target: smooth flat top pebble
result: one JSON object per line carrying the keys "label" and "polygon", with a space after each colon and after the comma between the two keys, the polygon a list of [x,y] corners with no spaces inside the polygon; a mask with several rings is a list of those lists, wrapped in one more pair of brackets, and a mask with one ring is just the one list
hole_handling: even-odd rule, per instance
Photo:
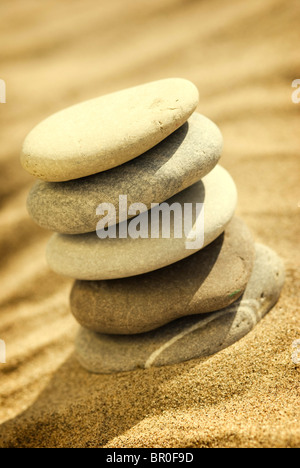
{"label": "smooth flat top pebble", "polygon": [[72,181],[56,183],[37,181],[30,193],[27,202],[28,210],[32,218],[42,227],[57,232],[67,234],[79,234],[95,231],[98,219],[95,208],[101,203],[112,203],[116,208],[116,218],[108,219],[107,224],[112,225],[125,220],[119,216],[119,195],[126,195],[128,199],[128,206],[136,202],[143,202],[149,210],[152,203],[160,203],[166,200],[195,183],[212,170],[219,160],[222,149],[222,136],[217,126],[204,116],[194,113],[187,122],[163,141],[141,156],[116,168],[95,175]]}
{"label": "smooth flat top pebble", "polygon": [[250,280],[244,293],[238,300],[226,308],[210,314],[184,317],[153,331],[135,335],[110,335],[100,334],[81,328],[77,337],[75,346],[79,362],[88,370],[95,373],[108,373],[128,371],[136,369],[173,364],[192,359],[206,357],[216,353],[238,341],[253,329],[256,325],[278,300],[284,281],[284,267],[282,262],[274,252],[265,246],[256,244],[256,258],[254,268]]}
{"label": "smooth flat top pebble", "polygon": [[107,281],[76,281],[71,294],[71,310],[78,322],[84,327],[96,332],[112,334],[132,334],[145,332],[159,327],[183,316],[210,312],[226,307],[243,294],[252,271],[254,259],[254,244],[250,233],[246,225],[239,219],[233,218],[222,235],[217,238],[213,243],[188,258],[162,269],[141,276]]}
{"label": "smooth flat top pebble", "polygon": [[[50,268],[56,273],[77,279],[88,280],[97,280],[123,278],[150,272],[174,263],[193,254],[212,242],[222,233],[233,216],[237,201],[237,194],[236,187],[231,177],[225,169],[218,165],[206,176],[202,180],[168,200],[168,206],[178,202],[177,208],[183,213],[184,203],[196,204],[204,203],[204,242],[199,238],[197,243],[190,243],[187,249],[187,238],[184,232],[176,232],[178,221],[174,222],[174,218],[181,219],[176,216],[171,216],[171,223],[165,224],[170,227],[170,233],[157,232],[158,239],[151,237],[151,222],[148,218],[153,216],[153,209],[117,226],[116,238],[99,239],[95,233],[85,234],[74,236],[70,235],[54,234],[49,242],[47,250],[47,258]],[[135,238],[129,237],[122,239],[119,233],[125,226],[131,234],[135,231],[134,226],[139,222],[144,222],[148,221],[149,229],[142,234],[150,237],[146,238]],[[197,226],[203,214],[203,210],[197,214]],[[193,224],[196,228],[196,217],[195,210],[193,210]],[[162,236],[170,234],[168,238]],[[114,234],[113,230],[110,235]]]}
{"label": "smooth flat top pebble", "polygon": [[187,80],[178,78],[170,78],[123,90],[81,103],[56,113],[39,124],[31,131],[25,140],[21,156],[21,163],[26,170],[37,178],[48,181],[64,181],[76,179],[107,170],[120,165],[140,155],[160,142],[186,122],[198,105],[199,95],[197,89],[194,84]]}

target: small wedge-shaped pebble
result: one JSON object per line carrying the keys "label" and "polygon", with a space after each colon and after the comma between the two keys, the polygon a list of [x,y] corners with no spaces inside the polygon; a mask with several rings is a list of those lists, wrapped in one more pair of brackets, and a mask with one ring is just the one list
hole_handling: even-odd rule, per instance
{"label": "small wedge-shaped pebble", "polygon": [[71,294],[71,310],[78,322],[84,327],[97,332],[111,334],[132,334],[145,332],[157,328],[178,318],[189,315],[212,312],[225,307],[232,303],[244,292],[253,267],[254,257],[254,244],[250,233],[246,225],[239,219],[233,218],[222,235],[217,238],[213,243],[188,258],[162,269],[141,276],[107,281],[76,281]]}
{"label": "small wedge-shaped pebble", "polygon": [[166,200],[195,183],[212,170],[220,158],[222,147],[222,136],[216,125],[204,116],[194,113],[187,122],[163,141],[141,156],[133,160],[111,170],[73,181],[56,183],[37,181],[30,193],[27,202],[28,210],[33,219],[42,227],[57,232],[67,234],[80,234],[94,231],[98,220],[96,210],[100,203],[112,203],[116,208],[116,219],[107,220],[107,226],[122,221],[118,208],[119,195],[126,195],[128,208],[134,202],[143,202],[149,210],[152,203],[160,203]]}
{"label": "small wedge-shaped pebble", "polygon": [[185,317],[177,320],[153,331],[135,335],[110,335],[100,334],[81,328],[76,340],[76,349],[79,362],[88,370],[95,373],[109,373],[127,371],[154,366],[160,366],[178,363],[195,358],[200,358],[212,355],[231,345],[242,338],[253,329],[256,325],[278,300],[284,281],[284,268],[282,262],[274,252],[265,246],[256,244],[256,259],[251,277],[243,296],[226,308],[210,314]]}
{"label": "small wedge-shaped pebble", "polygon": [[140,155],[160,142],[185,123],[197,107],[199,97],[197,89],[190,81],[178,78],[171,78],[142,85],[117,92],[81,103],[56,113],[39,124],[31,131],[24,142],[21,158],[22,165],[30,173],[36,177],[46,181],[64,181],[76,179],[107,170],[120,165]]}
{"label": "small wedge-shaped pebble", "polygon": [[[95,233],[76,235],[54,234],[49,242],[47,250],[47,257],[50,268],[56,273],[77,279],[92,280],[113,279],[139,275],[170,265],[191,255],[212,242],[222,233],[233,216],[237,201],[237,193],[235,184],[228,172],[220,166],[216,166],[211,172],[200,181],[155,208],[117,226],[113,226],[107,230],[99,230],[98,235],[108,236],[100,239]],[[165,212],[159,225],[154,221],[159,219],[160,209]],[[170,212],[173,204],[174,216]],[[197,203],[199,210],[195,210]]]}

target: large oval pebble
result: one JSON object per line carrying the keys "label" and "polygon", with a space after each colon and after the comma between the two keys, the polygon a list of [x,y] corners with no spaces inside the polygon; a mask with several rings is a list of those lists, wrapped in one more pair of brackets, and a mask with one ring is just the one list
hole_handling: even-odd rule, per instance
{"label": "large oval pebble", "polygon": [[224,233],[208,246],[188,258],[162,269],[141,276],[107,281],[76,281],[71,294],[71,310],[78,322],[84,327],[97,332],[111,334],[132,334],[145,332],[159,327],[176,319],[184,316],[211,312],[226,307],[243,294],[252,270],[254,259],[254,244],[250,233],[246,225],[240,219],[234,218],[227,227]]}
{"label": "large oval pebble", "polygon": [[143,202],[149,210],[152,203],[160,203],[195,183],[212,170],[220,158],[222,147],[222,136],[216,125],[204,116],[194,113],[186,123],[159,144],[141,156],[114,169],[91,176],[68,182],[52,183],[41,181],[37,181],[30,193],[27,202],[28,210],[33,219],[42,227],[56,232],[68,234],[77,234],[95,231],[98,219],[96,212],[97,206],[101,203],[112,203],[116,208],[116,218],[107,220],[108,225],[123,221],[118,210],[119,195],[127,195],[128,206],[136,202]]}
{"label": "large oval pebble", "polygon": [[108,373],[128,371],[140,368],[147,368],[172,364],[212,355],[231,345],[242,338],[253,329],[256,325],[278,300],[284,281],[284,268],[282,262],[273,251],[263,245],[256,245],[256,260],[250,280],[242,297],[226,308],[210,314],[185,317],[177,320],[153,331],[135,335],[112,335],[100,334],[81,328],[76,340],[76,351],[79,362],[88,370],[95,373]]}
{"label": "large oval pebble", "polygon": [[[176,195],[166,202],[169,207],[175,203],[181,212],[185,213],[184,204],[189,204],[195,208],[195,203],[204,204],[204,241],[199,235],[196,243],[189,243],[184,231],[178,232],[178,216],[171,217],[171,222],[165,218],[164,226],[169,227],[169,232],[164,229],[157,232],[158,238],[152,237],[151,217],[154,216],[153,209],[117,226],[116,238],[99,239],[95,233],[76,235],[70,235],[54,234],[49,242],[47,250],[47,257],[50,268],[56,273],[77,279],[92,280],[113,279],[139,275],[170,265],[191,255],[212,242],[222,233],[233,216],[237,201],[237,193],[235,184],[228,172],[220,166],[216,166],[210,173],[197,183]],[[147,237],[132,238],[136,231],[135,226],[147,221],[149,228],[146,233]],[[197,217],[194,209],[191,223],[187,222],[187,227],[193,224],[196,228],[196,218],[198,227],[202,225],[201,219],[203,211],[197,213]],[[132,237],[122,238],[120,233],[125,226]],[[114,235],[114,228],[109,235]]]}
{"label": "large oval pebble", "polygon": [[38,178],[48,181],[65,181],[79,178],[107,170],[120,165],[140,155],[160,142],[185,123],[198,105],[198,90],[190,81],[178,78],[172,78],[145,84],[107,95],[81,103],[61,111],[48,118],[35,127],[26,138],[22,149],[21,160],[23,167],[30,173]]}

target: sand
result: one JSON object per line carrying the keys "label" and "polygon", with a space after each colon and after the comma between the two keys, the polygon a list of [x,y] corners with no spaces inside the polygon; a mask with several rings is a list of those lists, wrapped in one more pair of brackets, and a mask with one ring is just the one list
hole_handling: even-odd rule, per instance
{"label": "sand", "polygon": [[[292,81],[300,77],[298,40],[300,7],[297,1],[272,0],[245,2],[238,0],[185,1],[179,0],[150,0],[72,1],[72,9],[66,0],[58,0],[48,3],[32,0],[15,1],[1,0],[1,77],[7,83],[7,104],[0,104],[0,256],[0,338],[7,344],[7,364],[0,364],[0,447],[300,447],[300,366],[293,363],[291,357],[293,340],[300,339],[299,166],[299,106],[291,101]],[[82,100],[129,86],[171,76],[179,76],[192,80],[200,90],[200,104],[198,110],[216,122],[223,133],[225,146],[221,163],[235,179],[239,193],[238,215],[247,222],[256,240],[270,246],[284,259],[288,278],[278,304],[248,336],[229,348],[212,357],[171,366],[108,376],[89,374],[81,368],[74,357],[73,342],[77,326],[70,313],[68,302],[71,281],[51,274],[45,262],[45,246],[50,234],[36,226],[26,213],[25,199],[33,180],[19,165],[19,155],[23,139],[33,126],[53,112]]]}

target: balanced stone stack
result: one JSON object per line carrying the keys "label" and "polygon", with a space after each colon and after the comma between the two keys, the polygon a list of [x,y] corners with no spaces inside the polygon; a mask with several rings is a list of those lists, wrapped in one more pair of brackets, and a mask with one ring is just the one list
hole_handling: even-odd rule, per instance
{"label": "balanced stone stack", "polygon": [[[190,81],[175,78],[150,83],[88,101],[59,112],[38,125],[26,138],[21,157],[23,167],[39,179],[31,190],[28,200],[28,212],[40,226],[56,232],[50,240],[47,251],[48,262],[53,272],[76,279],[71,294],[71,311],[81,326],[76,341],[77,356],[82,365],[92,372],[107,373],[166,365],[211,355],[232,344],[247,334],[277,301],[284,281],[284,269],[281,261],[273,251],[263,245],[255,244],[246,225],[234,216],[237,200],[236,188],[230,174],[218,164],[222,149],[222,137],[216,125],[195,111],[198,105],[198,91]],[[170,207],[184,208],[189,204],[203,206],[201,212],[193,213],[191,224],[193,233],[199,219],[203,219],[203,239],[187,249],[187,235],[178,235],[175,215],[169,217],[169,233],[153,230],[153,213],[159,214],[164,202]],[[96,229],[102,219],[104,228]],[[121,197],[127,206],[120,207]]]}

